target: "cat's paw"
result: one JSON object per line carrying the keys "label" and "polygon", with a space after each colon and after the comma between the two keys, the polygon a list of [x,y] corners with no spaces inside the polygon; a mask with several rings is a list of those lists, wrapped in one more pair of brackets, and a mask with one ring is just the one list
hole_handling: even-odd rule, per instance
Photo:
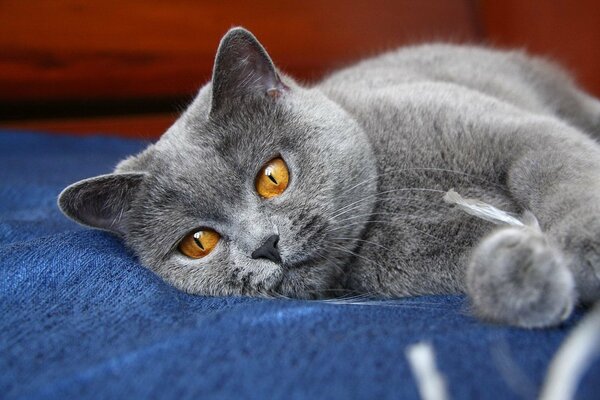
{"label": "cat's paw", "polygon": [[574,279],[559,250],[551,246],[543,234],[533,229],[517,227],[505,227],[497,230],[480,242],[473,252],[467,271],[467,288],[472,300],[476,313],[482,318],[496,322],[531,328],[557,325],[571,314],[576,301]]}

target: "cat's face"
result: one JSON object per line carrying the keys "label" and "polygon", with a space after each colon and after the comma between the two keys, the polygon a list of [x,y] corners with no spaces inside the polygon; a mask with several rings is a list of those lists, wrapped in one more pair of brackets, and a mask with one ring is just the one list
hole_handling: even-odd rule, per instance
{"label": "cat's face", "polygon": [[[362,130],[344,111],[317,91],[301,88],[287,78],[281,80],[263,49],[248,31],[237,29],[229,32],[222,41],[215,65],[212,83],[203,88],[192,105],[158,142],[139,155],[120,163],[115,174],[80,182],[66,189],[60,200],[61,208],[70,216],[86,224],[119,232],[144,264],[177,287],[191,293],[215,295],[243,294],[254,295],[281,295],[306,298],[323,296],[325,290],[335,286],[356,246],[373,206],[376,182],[374,156]],[[89,195],[103,204],[94,206],[81,199]],[[265,175],[265,166],[273,160],[278,160],[267,170],[274,173]],[[288,177],[287,185],[281,183],[282,177]],[[275,192],[267,192],[276,183]]]}

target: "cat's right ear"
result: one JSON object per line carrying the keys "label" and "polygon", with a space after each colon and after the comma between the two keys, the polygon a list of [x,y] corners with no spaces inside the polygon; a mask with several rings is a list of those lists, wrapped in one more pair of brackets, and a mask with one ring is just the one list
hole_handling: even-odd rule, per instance
{"label": "cat's right ear", "polygon": [[221,40],[217,53],[213,69],[211,114],[217,112],[224,103],[235,100],[246,95],[254,95],[265,96],[276,99],[282,96],[289,88],[282,81],[270,57],[264,48],[252,33],[241,27],[230,29]]}
{"label": "cat's right ear", "polygon": [[62,212],[67,216],[77,222],[84,225],[121,234],[125,234],[125,219],[126,213],[144,177],[144,173],[123,173],[121,174],[111,174],[94,177],[77,182],[64,189],[59,196],[58,204]]}

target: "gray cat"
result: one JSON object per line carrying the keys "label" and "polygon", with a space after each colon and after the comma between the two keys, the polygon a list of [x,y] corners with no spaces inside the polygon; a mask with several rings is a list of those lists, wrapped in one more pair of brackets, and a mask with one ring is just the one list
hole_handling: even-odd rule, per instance
{"label": "gray cat", "polygon": [[[120,234],[147,267],[181,290],[196,294],[321,298],[351,293],[362,296],[396,297],[427,294],[468,293],[476,313],[487,320],[527,327],[551,326],[567,318],[576,303],[600,299],[600,147],[592,138],[600,133],[600,103],[576,88],[564,73],[545,61],[514,52],[438,44],[410,47],[369,59],[335,73],[313,87],[305,87],[279,72],[252,33],[237,27],[224,36],[217,52],[212,82],[202,87],[192,104],[156,144],[118,164],[114,173],[80,181],[64,189],[58,201],[62,212],[79,223]],[[500,227],[465,213],[442,200],[451,187],[464,196],[480,200],[517,215],[526,211],[536,216],[540,227]]]}

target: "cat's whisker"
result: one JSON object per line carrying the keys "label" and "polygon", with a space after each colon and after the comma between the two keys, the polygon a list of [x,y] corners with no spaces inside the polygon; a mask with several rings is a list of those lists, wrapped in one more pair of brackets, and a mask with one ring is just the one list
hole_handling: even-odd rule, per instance
{"label": "cat's whisker", "polygon": [[375,242],[363,239],[358,238],[342,237],[334,237],[330,239],[333,240],[352,241],[359,242],[369,244],[379,247],[387,251],[392,251],[391,249],[385,246]]}
{"label": "cat's whisker", "polygon": [[411,167],[409,168],[400,168],[389,170],[385,170],[381,173],[377,174],[374,178],[368,178],[348,188],[343,189],[343,190],[340,194],[342,195],[346,193],[351,190],[368,183],[375,179],[394,173],[402,172],[415,171],[442,172],[446,172],[466,177],[473,178],[482,182],[489,184],[498,188],[503,188],[500,184],[493,182],[488,179],[472,174],[461,171],[449,169],[442,168],[428,167]]}
{"label": "cat's whisker", "polygon": [[321,251],[325,249],[319,249],[316,251],[316,255],[322,259],[334,265],[334,267],[338,270],[337,272],[343,273],[343,266],[341,265],[342,261],[337,259],[337,258],[326,255],[321,253]]}
{"label": "cat's whisker", "polygon": [[357,253],[343,246],[339,245],[336,243],[328,241],[328,245],[340,251],[344,252],[353,256],[361,259],[379,268],[383,269],[383,266],[382,266],[378,263],[376,261],[372,260],[365,256]]}
{"label": "cat's whisker", "polygon": [[[419,199],[415,198],[415,194],[411,196],[382,196],[377,199],[377,201],[392,200],[404,200],[403,204],[410,205],[414,204],[418,201],[422,206],[423,199]],[[336,215],[329,217],[332,219],[342,216],[355,210],[359,209],[363,207],[362,202],[370,199],[372,197],[368,197],[355,202],[358,203],[340,212],[336,211]]]}
{"label": "cat's whisker", "polygon": [[[349,188],[342,188],[340,193],[338,194],[342,195],[355,188],[361,185],[371,181],[374,179],[370,177]],[[371,165],[367,164],[366,164],[359,170],[354,174],[360,176],[364,171],[366,169],[371,167]],[[380,174],[376,174],[375,177],[376,180],[376,177]]]}
{"label": "cat's whisker", "polygon": [[[432,308],[441,309],[450,309],[450,307],[433,307],[425,305],[421,306],[421,305],[398,303],[391,299],[389,300],[383,300],[347,301],[343,299],[332,299],[326,303],[333,305],[340,305],[363,306],[392,307],[421,310],[431,310]],[[325,300],[317,300],[320,302],[325,302]]]}
{"label": "cat's whisker", "polygon": [[391,193],[395,193],[399,192],[408,191],[425,192],[446,193],[446,191],[437,189],[426,188],[412,187],[401,188],[393,189],[377,193],[377,194],[370,195],[346,205],[336,210],[336,214],[330,218],[335,218],[338,214],[340,212],[344,210],[349,207],[361,202],[383,195]]}
{"label": "cat's whisker", "polygon": [[[362,221],[326,230],[327,233],[332,233],[351,226],[359,224],[378,223],[386,224],[391,226],[395,226],[392,221],[376,220],[369,220],[367,221]],[[447,240],[438,237],[418,228],[410,224],[406,224],[405,226],[409,227],[417,231],[426,236],[436,240],[436,241],[446,243],[447,245]],[[460,247],[467,247],[469,246],[458,244],[454,244],[451,246]]]}
{"label": "cat's whisker", "polygon": [[[386,298],[382,298],[380,294],[374,293],[360,293],[358,294],[346,295],[338,297],[318,299],[316,302],[330,305],[357,306],[368,306],[389,307],[393,307],[409,309],[426,310],[443,310],[453,308],[443,304],[434,302],[426,302],[420,301],[416,302],[414,298],[408,297],[398,299]],[[349,291],[346,289],[332,289],[327,291],[330,292],[338,291],[343,293]],[[322,292],[318,291],[309,290],[305,293],[315,294],[319,294]]]}
{"label": "cat's whisker", "polygon": [[337,224],[341,224],[342,222],[349,221],[356,219],[368,217],[381,215],[382,216],[396,216],[405,218],[410,219],[419,219],[419,216],[412,214],[397,212],[376,212],[372,213],[369,213],[354,215],[341,219],[331,220]]}
{"label": "cat's whisker", "polygon": [[341,266],[341,261],[331,257],[321,254],[321,250],[317,250],[316,255],[328,262],[333,264],[337,271],[335,271],[341,275],[342,274],[344,269],[342,265]]}
{"label": "cat's whisker", "polygon": [[[426,188],[401,188],[397,189],[393,189],[364,197],[364,198],[357,200],[338,209],[330,218],[330,220],[335,220],[339,223],[345,220],[337,220],[337,218],[362,207],[362,203],[375,197],[379,197],[378,200],[393,199],[390,197],[380,197],[383,195],[408,190],[434,192],[441,193],[445,193],[445,191],[436,189]],[[390,173],[406,171],[417,170],[444,172],[454,173],[460,175],[477,178],[477,179],[482,180],[489,184],[500,187],[499,185],[483,178],[470,174],[454,170],[439,168],[416,167],[412,168],[404,168],[388,171],[378,175],[379,177]],[[366,180],[359,183],[350,188],[346,189],[343,193],[364,183],[369,182]],[[399,197],[396,199],[406,199],[406,197]],[[347,219],[355,219],[351,217]],[[378,215],[376,213],[372,215]],[[408,217],[410,216],[406,215],[404,216]]]}
{"label": "cat's whisker", "polygon": [[366,292],[353,295],[323,300],[328,302],[343,301],[347,300],[352,301],[362,301],[367,302],[373,305],[377,305],[379,303],[387,303],[391,305],[405,306],[409,306],[432,309],[433,308],[438,308],[443,309],[452,308],[443,303],[436,302],[422,301],[417,297],[409,297],[393,298],[381,297],[381,294],[373,292]]}
{"label": "cat's whisker", "polygon": [[369,219],[371,220],[352,222],[354,223],[345,224],[342,226],[338,226],[326,229],[324,232],[329,233],[336,232],[346,228],[358,225],[365,225],[373,223],[380,223],[387,224],[392,226],[396,226],[392,223],[395,221],[375,220]]}
{"label": "cat's whisker", "polygon": [[281,300],[297,300],[293,298],[280,293],[277,293],[275,292],[273,297],[276,299]]}

